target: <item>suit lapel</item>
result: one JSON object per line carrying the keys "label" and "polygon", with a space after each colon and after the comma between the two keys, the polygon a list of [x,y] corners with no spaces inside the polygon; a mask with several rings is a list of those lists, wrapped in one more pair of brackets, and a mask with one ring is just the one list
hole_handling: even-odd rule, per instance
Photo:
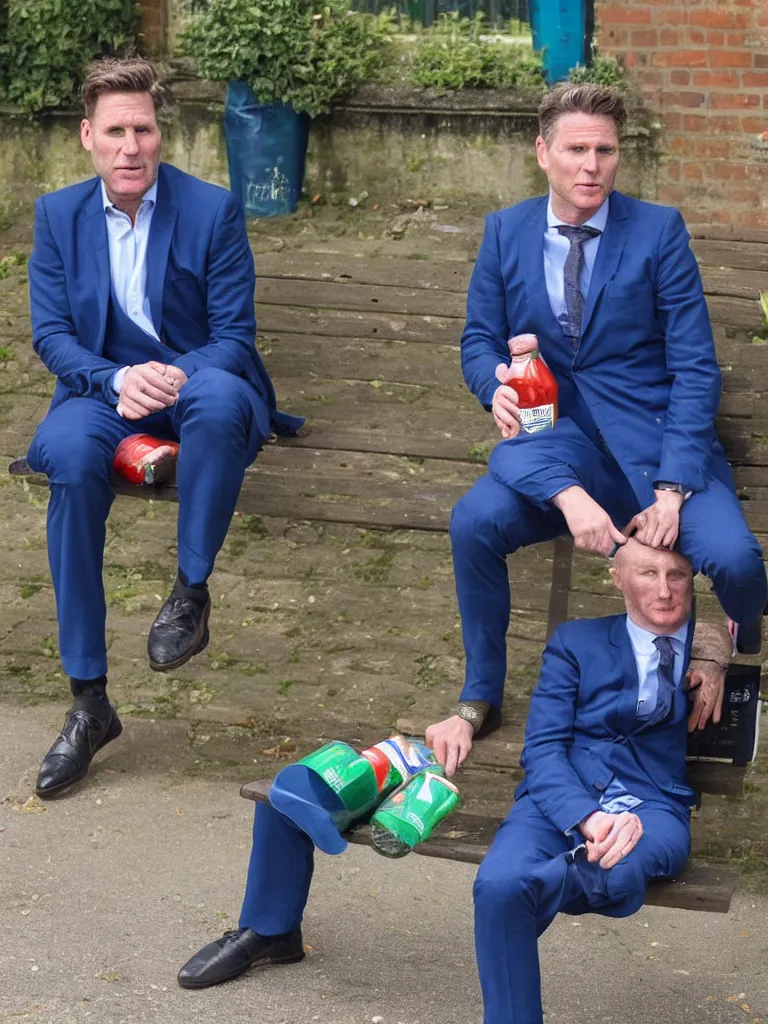
{"label": "suit lapel", "polygon": [[147,251],[147,292],[149,300],[152,323],[158,336],[162,338],[162,315],[163,297],[169,252],[177,215],[177,209],[171,195],[163,163],[158,169],[158,179],[157,200],[151,223]]}
{"label": "suit lapel", "polygon": [[100,179],[96,179],[96,187],[86,207],[86,229],[88,236],[88,248],[93,254],[96,272],[98,316],[98,352],[103,348],[110,287],[110,271],[107,228]]}
{"label": "suit lapel", "polygon": [[544,235],[547,229],[547,198],[543,196],[535,206],[523,225],[519,245],[520,265],[524,280],[527,300],[534,320],[553,341],[559,343],[564,340],[562,329],[552,312],[546,285],[544,265]]}
{"label": "suit lapel", "polygon": [[634,731],[639,722],[637,715],[637,704],[639,689],[639,680],[635,656],[626,626],[626,615],[622,615],[613,625],[610,636],[611,643],[618,649],[617,653],[620,658],[623,682],[618,708],[619,722],[619,731],[625,735]]}
{"label": "suit lapel", "polygon": [[599,246],[591,278],[589,290],[586,301],[583,323],[582,339],[586,334],[598,300],[607,283],[614,275],[618,267],[623,249],[628,235],[629,217],[622,193],[613,192],[610,197],[609,215],[604,233]]}

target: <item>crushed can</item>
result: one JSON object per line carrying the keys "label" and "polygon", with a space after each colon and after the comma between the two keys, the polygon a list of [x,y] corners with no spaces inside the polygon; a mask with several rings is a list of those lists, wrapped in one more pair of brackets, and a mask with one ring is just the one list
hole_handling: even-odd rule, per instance
{"label": "crushed can", "polygon": [[113,471],[133,485],[150,485],[164,483],[173,478],[180,445],[173,441],[161,439],[148,434],[133,434],[123,439],[117,446],[113,459]]}
{"label": "crushed can", "polygon": [[371,817],[371,838],[375,850],[387,858],[399,858],[405,856],[419,843],[425,842],[431,835],[437,825],[449,814],[461,805],[461,796],[457,786],[446,778],[441,767],[437,765],[429,768],[409,780],[386,798]]}
{"label": "crushed can", "polygon": [[436,763],[433,752],[423,745],[396,735],[360,752],[342,741],[332,741],[293,764],[282,769],[274,779],[269,792],[270,803],[309,836],[317,848],[329,854],[337,854],[346,849],[347,843],[342,834],[354,823],[368,816],[379,804],[385,796],[408,779]]}

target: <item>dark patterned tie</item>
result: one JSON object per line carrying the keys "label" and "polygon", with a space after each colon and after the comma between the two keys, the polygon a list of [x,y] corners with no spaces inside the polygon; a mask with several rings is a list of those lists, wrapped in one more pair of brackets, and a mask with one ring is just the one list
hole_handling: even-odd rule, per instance
{"label": "dark patterned tie", "polygon": [[564,290],[566,310],[565,320],[560,320],[563,330],[575,351],[580,340],[584,307],[584,299],[580,287],[580,278],[584,260],[583,245],[587,240],[598,236],[601,232],[593,227],[581,226],[557,225],[558,232],[569,240],[570,248],[564,266]]}
{"label": "dark patterned tie", "polygon": [[658,685],[656,707],[648,717],[648,725],[654,725],[663,720],[669,714],[672,704],[676,687],[674,668],[675,662],[675,653],[671,638],[667,636],[656,636],[653,642],[659,653],[659,662],[657,670]]}

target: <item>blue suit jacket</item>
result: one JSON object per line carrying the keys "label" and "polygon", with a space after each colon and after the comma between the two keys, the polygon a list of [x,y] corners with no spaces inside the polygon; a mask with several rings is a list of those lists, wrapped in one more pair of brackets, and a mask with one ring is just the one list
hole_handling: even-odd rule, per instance
{"label": "blue suit jacket", "polygon": [[[713,426],[720,395],[720,375],[700,276],[682,217],[677,210],[636,200],[615,192],[611,194],[608,222],[598,250],[585,307],[583,333],[575,355],[550,307],[544,275],[543,240],[546,229],[547,197],[529,200],[489,216],[468,292],[466,325],[462,338],[462,365],[467,385],[487,408],[499,383],[493,373],[498,362],[509,362],[508,338],[528,332],[538,335],[541,351],[559,383],[560,416],[568,417],[579,392],[643,508],[654,501],[653,480],[680,482],[695,492],[705,489],[710,474],[733,486],[730,471]],[[514,455],[514,438],[498,447],[494,456]]]}
{"label": "blue suit jacket", "polygon": [[[255,346],[254,262],[247,238],[242,207],[232,193],[189,175],[167,164],[159,165],[157,199],[147,249],[147,288],[153,324],[160,339],[180,354],[174,362],[189,376],[204,367],[215,367],[249,379],[268,402],[274,429],[280,434],[294,433],[304,420],[277,412],[274,388]],[[30,292],[34,347],[46,367],[59,379],[51,407],[72,396],[111,399],[108,383],[118,367],[103,354],[110,287],[108,238],[99,177],[39,197],[36,204],[34,248],[29,265]]]}
{"label": "blue suit jacket", "polygon": [[[542,814],[564,833],[599,807],[600,797],[615,775],[635,797],[665,802],[686,821],[694,796],[686,781],[688,698],[678,686],[670,713],[663,721],[651,727],[636,715],[639,686],[635,657],[626,627],[626,614],[595,619],[576,620],[560,626],[545,648],[538,685],[531,699],[521,763],[526,773],[516,792],[516,800],[528,793]],[[684,669],[688,667],[693,633],[692,621],[688,631]]]}

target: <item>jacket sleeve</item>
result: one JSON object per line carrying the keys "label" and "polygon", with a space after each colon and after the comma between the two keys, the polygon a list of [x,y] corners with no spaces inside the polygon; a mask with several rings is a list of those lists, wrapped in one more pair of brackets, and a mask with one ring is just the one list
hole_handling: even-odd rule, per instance
{"label": "jacket sleeve", "polygon": [[661,460],[656,479],[678,483],[695,492],[705,489],[714,438],[714,422],[720,401],[721,380],[709,317],[698,266],[689,244],[689,235],[679,211],[671,210],[660,239],[657,272],[657,308],[665,338],[667,373],[673,377],[662,444]]}
{"label": "jacket sleeve", "polygon": [[30,302],[34,349],[48,370],[52,373],[77,396],[98,398],[113,403],[115,398],[107,383],[118,368],[117,364],[90,351],[81,344],[76,333],[67,290],[65,266],[50,227],[43,196],[36,201],[35,214],[34,245],[28,268],[30,295]]}
{"label": "jacket sleeve", "polygon": [[573,738],[580,677],[580,669],[576,658],[563,641],[561,630],[557,630],[544,650],[539,681],[531,699],[521,764],[526,773],[525,780],[529,794],[542,814],[564,834],[593,812],[599,810],[599,803],[586,787],[571,764],[568,754]]}
{"label": "jacket sleeve", "polygon": [[207,344],[176,359],[174,363],[189,376],[203,368],[219,368],[239,376],[252,362],[252,352],[255,345],[256,323],[254,309],[255,272],[253,258],[247,236],[244,213],[238,200],[230,193],[225,194],[216,216],[209,249],[206,276],[208,323],[210,339]]}
{"label": "jacket sleeve", "polygon": [[486,409],[490,410],[494,392],[500,385],[495,375],[495,369],[500,362],[510,363],[507,343],[511,333],[507,322],[505,285],[502,276],[496,214],[491,214],[486,218],[484,235],[469,284],[466,321],[461,340],[461,357],[463,374],[468,387]]}

